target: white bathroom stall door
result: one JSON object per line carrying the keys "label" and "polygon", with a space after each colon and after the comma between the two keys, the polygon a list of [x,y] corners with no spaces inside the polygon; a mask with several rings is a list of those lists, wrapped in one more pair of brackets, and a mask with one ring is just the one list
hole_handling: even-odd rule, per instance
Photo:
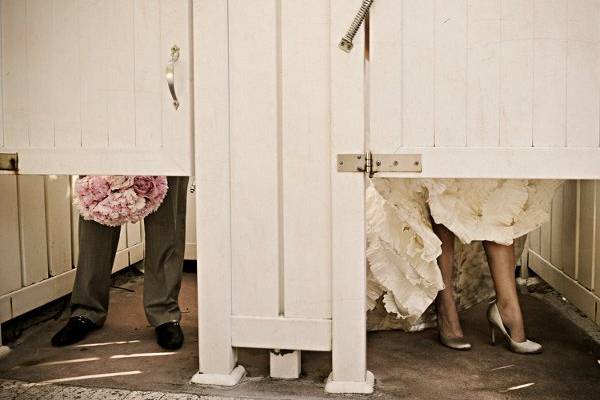
{"label": "white bathroom stall door", "polygon": [[[191,0],[0,0],[3,123],[0,129],[0,153],[18,154],[18,174],[137,174],[190,175],[192,171],[191,130],[192,101],[191,92]],[[179,101],[179,108],[175,109],[167,81],[166,72],[173,46],[179,47],[179,57],[173,64],[175,93]]]}
{"label": "white bathroom stall door", "polygon": [[377,176],[391,176],[541,178],[600,178],[600,2],[596,0],[485,0],[377,0],[370,11],[370,42],[367,78],[369,82],[368,147],[375,154],[419,154],[422,158],[422,173],[383,173]]}

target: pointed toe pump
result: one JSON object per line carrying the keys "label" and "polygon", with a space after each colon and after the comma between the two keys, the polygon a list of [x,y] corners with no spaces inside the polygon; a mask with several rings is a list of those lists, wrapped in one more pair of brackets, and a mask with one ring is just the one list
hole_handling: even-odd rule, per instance
{"label": "pointed toe pump", "polygon": [[440,333],[439,338],[440,342],[445,346],[452,349],[462,351],[470,350],[472,347],[470,343],[463,337],[455,337],[453,338],[445,336]]}
{"label": "pointed toe pump", "polygon": [[495,334],[496,328],[505,337],[509,345],[510,351],[521,354],[537,354],[542,352],[542,345],[533,341],[527,340],[523,342],[517,342],[512,339],[502,320],[502,319],[495,300],[490,303],[488,308],[487,315],[490,327],[491,339],[492,346],[495,344]]}

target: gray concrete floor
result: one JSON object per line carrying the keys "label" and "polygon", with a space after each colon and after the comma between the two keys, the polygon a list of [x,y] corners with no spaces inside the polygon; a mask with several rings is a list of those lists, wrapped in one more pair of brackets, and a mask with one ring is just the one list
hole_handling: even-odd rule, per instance
{"label": "gray concrete floor", "polygon": [[[126,289],[112,289],[109,319],[103,329],[93,332],[81,345],[58,349],[50,346],[49,339],[69,318],[66,312],[57,320],[50,320],[27,330],[20,338],[10,345],[14,350],[0,363],[0,399],[25,398],[47,398],[184,399],[223,397],[230,398],[291,399],[350,398],[355,396],[333,396],[323,394],[324,381],[330,371],[330,353],[303,352],[303,376],[294,382],[268,379],[268,351],[241,349],[238,357],[249,373],[241,384],[231,389],[199,387],[188,383],[198,365],[195,273],[184,273],[181,298],[184,315],[182,323],[186,337],[185,347],[173,354],[163,351],[154,341],[154,332],[145,319],[141,302],[142,278],[138,277],[119,284]],[[435,329],[418,333],[384,332],[370,333],[368,337],[368,366],[377,378],[375,395],[358,397],[385,399],[600,399],[600,346],[590,335],[575,324],[542,296],[524,295],[522,299],[530,338],[543,342],[545,349],[542,355],[526,356],[511,353],[502,345],[490,346],[484,304],[462,314],[464,330],[475,347],[469,352],[457,352],[438,345]],[[49,382],[55,383],[42,388],[22,382]],[[102,377],[93,377],[100,374],[113,374]]]}

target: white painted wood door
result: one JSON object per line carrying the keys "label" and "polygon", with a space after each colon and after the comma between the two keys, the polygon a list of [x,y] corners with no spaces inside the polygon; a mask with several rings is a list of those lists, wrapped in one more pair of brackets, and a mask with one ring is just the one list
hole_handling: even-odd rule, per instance
{"label": "white painted wood door", "polygon": [[258,0],[194,1],[195,106],[198,270],[200,374],[192,380],[199,383],[232,384],[237,380],[235,347],[294,350],[293,363],[297,362],[300,350],[332,351],[332,383],[346,385],[336,390],[368,392],[366,365],[366,285],[364,203],[365,177],[361,174],[339,174],[336,169],[336,153],[364,151],[363,44],[357,44],[355,54],[348,55],[337,50],[337,41],[360,4],[344,0],[304,0],[300,1]]}
{"label": "white painted wood door", "polygon": [[[191,14],[191,0],[0,0],[2,110],[0,114],[0,153],[18,153],[20,174],[139,174],[190,175],[192,171],[191,134]],[[174,86],[180,102],[179,108],[175,110],[164,74],[174,45],[180,47],[180,57],[174,65]]]}
{"label": "white painted wood door", "polygon": [[370,22],[370,46],[367,78],[369,85],[368,147],[374,153],[415,153],[423,155],[423,172],[419,174],[378,174],[384,176],[555,178],[599,178],[600,171],[600,2],[596,0],[485,0],[377,0],[372,7]]}

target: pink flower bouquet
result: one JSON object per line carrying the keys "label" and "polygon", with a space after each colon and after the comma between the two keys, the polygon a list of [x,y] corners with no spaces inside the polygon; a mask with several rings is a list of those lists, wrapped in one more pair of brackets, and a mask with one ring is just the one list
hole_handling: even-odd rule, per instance
{"label": "pink flower bouquet", "polygon": [[157,210],[166,196],[168,187],[166,177],[162,176],[86,176],[78,179],[75,185],[75,203],[80,213],[85,220],[92,220],[107,226],[119,226],[128,222],[137,222]]}

